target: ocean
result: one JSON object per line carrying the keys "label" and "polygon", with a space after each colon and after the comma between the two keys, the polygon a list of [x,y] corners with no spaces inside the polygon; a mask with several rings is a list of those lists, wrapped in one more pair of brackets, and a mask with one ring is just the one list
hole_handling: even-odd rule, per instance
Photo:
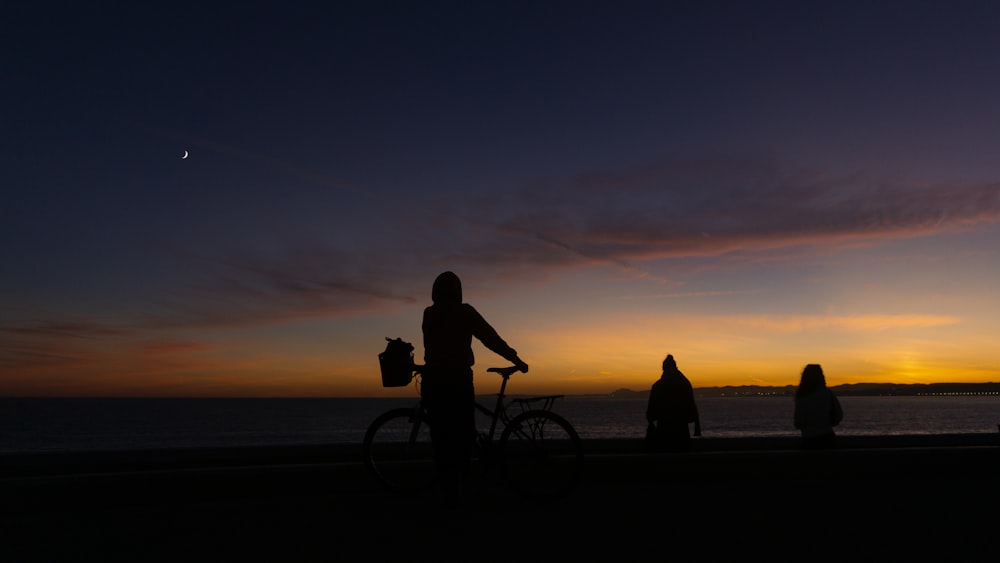
{"label": "ocean", "polygon": [[[413,405],[415,398],[264,398],[258,399],[0,398],[0,453],[61,452],[360,443],[368,424],[379,414],[392,407]],[[996,433],[1000,422],[1000,396],[948,396],[840,397],[845,416],[837,430],[840,435],[886,435]],[[698,400],[704,437],[751,437],[798,436],[792,425],[792,398],[776,397],[705,397]],[[553,410],[567,419],[583,438],[637,438],[643,435],[645,399],[568,396],[556,400]],[[493,395],[480,398],[492,408]]]}

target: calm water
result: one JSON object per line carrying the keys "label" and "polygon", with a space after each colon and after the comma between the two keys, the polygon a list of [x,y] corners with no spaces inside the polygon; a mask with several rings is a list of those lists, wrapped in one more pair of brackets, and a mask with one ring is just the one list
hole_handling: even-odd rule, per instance
{"label": "calm water", "polygon": [[[359,443],[370,420],[390,407],[412,405],[414,399],[0,399],[0,452],[80,451],[344,443]],[[846,415],[838,431],[842,435],[997,433],[1000,420],[1000,396],[934,397],[908,397],[840,397]],[[749,398],[700,398],[698,403],[705,437],[797,436],[791,424],[792,399],[788,397],[753,397]],[[589,397],[564,397],[557,402],[554,410],[569,420],[584,438],[636,438],[643,434],[645,400]]]}

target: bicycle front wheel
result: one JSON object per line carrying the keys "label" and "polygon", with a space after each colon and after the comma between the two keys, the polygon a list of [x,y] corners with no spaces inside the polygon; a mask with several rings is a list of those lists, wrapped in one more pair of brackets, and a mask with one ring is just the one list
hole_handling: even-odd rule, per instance
{"label": "bicycle front wheel", "polygon": [[429,425],[420,408],[399,408],[385,412],[374,420],[366,431],[362,446],[363,458],[366,468],[382,487],[393,493],[407,495],[418,494],[429,489],[433,485],[436,474],[434,465]]}
{"label": "bicycle front wheel", "polygon": [[564,418],[552,412],[543,410],[531,410],[518,415],[507,424],[500,437],[499,458],[505,480],[516,492],[529,499],[545,501],[554,500],[564,497],[575,489],[581,477],[584,457],[582,443],[575,430]]}

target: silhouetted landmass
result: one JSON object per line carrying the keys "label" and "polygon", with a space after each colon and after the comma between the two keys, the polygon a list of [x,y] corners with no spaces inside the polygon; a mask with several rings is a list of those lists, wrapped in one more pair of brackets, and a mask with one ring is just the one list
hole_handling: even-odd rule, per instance
{"label": "silhouetted landmass", "polygon": [[[935,396],[958,395],[1000,395],[1000,383],[942,383],[920,384],[868,383],[844,384],[829,387],[840,396]],[[698,397],[723,397],[794,396],[796,385],[778,386],[763,386],[747,385],[745,386],[695,387],[695,392]],[[648,390],[637,391],[623,388],[608,394],[612,398],[648,398]]]}

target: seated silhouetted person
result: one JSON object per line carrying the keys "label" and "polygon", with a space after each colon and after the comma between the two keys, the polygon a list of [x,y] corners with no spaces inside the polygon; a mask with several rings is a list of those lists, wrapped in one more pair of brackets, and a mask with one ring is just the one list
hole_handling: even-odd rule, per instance
{"label": "seated silhouetted person", "polygon": [[678,368],[672,355],[668,355],[663,362],[661,377],[652,386],[649,396],[646,415],[649,426],[647,433],[647,447],[654,451],[686,451],[690,449],[691,435],[689,424],[694,422],[694,436],[701,436],[700,419],[691,383]]}
{"label": "seated silhouetted person", "polygon": [[843,412],[839,400],[826,383],[824,372],[819,364],[808,364],[804,369],[795,395],[793,420],[795,428],[800,430],[804,448],[832,448],[836,446],[836,437],[834,429],[842,420]]}

